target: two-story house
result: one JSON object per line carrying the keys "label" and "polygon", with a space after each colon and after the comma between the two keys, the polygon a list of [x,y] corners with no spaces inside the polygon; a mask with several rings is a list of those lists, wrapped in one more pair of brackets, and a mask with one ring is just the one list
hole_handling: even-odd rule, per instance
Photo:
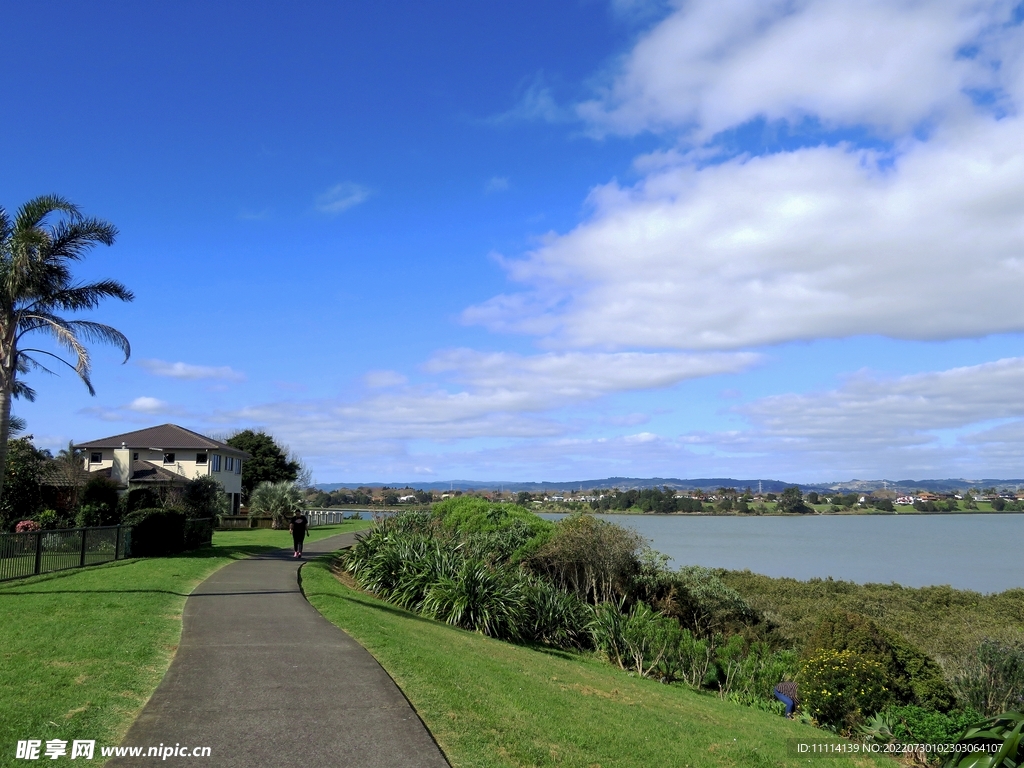
{"label": "two-story house", "polygon": [[138,485],[179,485],[202,475],[210,475],[220,482],[229,499],[232,513],[237,514],[241,501],[241,476],[243,462],[250,457],[248,453],[221,442],[173,424],[166,424],[77,444],[84,452],[84,467],[91,473],[102,473],[125,488]]}

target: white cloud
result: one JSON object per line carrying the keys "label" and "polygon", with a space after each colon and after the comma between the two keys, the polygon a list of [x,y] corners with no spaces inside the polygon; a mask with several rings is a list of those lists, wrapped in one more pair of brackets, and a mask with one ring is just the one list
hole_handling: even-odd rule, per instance
{"label": "white cloud", "polygon": [[[646,33],[620,62],[609,83],[596,98],[580,105],[577,112],[598,131],[630,134],[646,130],[691,130],[703,138],[758,117],[770,120],[798,120],[811,115],[830,125],[870,125],[895,135],[964,105],[964,90],[996,87],[1005,84],[999,68],[993,66],[993,56],[1017,31],[1005,27],[1016,3],[1006,0],[796,0],[695,0],[674,3],[677,10]],[[963,53],[971,45],[983,47],[971,57]]]}
{"label": "white cloud", "polygon": [[217,423],[262,423],[304,455],[317,456],[356,452],[377,455],[403,453],[408,441],[427,441],[436,446],[457,441],[552,438],[580,429],[575,417],[557,418],[557,409],[581,405],[618,392],[668,387],[690,378],[745,371],[761,359],[752,353],[683,354],[679,353],[545,354],[529,356],[458,349],[438,354],[424,366],[427,373],[441,375],[454,385],[401,386],[392,375],[386,377],[390,390],[357,401],[317,400],[266,403],[216,415]]}
{"label": "white cloud", "polygon": [[365,201],[371,195],[371,190],[364,186],[351,182],[343,182],[333,186],[317,197],[316,202],[316,209],[322,213],[334,216]]}
{"label": "white cloud", "polygon": [[136,398],[124,407],[125,409],[139,413],[152,414],[166,413],[172,410],[168,403],[153,397],[141,396]]}
{"label": "white cloud", "polygon": [[485,122],[496,125],[520,121],[541,121],[553,123],[564,122],[572,118],[570,110],[558,104],[551,89],[545,82],[543,74],[539,72],[523,89],[516,105],[510,110],[488,118]]}
{"label": "white cloud", "polygon": [[245,381],[245,375],[227,366],[220,367],[196,365],[181,362],[168,362],[156,359],[140,360],[142,366],[153,375],[189,380],[216,379],[231,381]]}
{"label": "white cloud", "polygon": [[552,236],[521,260],[505,262],[510,276],[527,290],[494,298],[465,312],[465,320],[500,330],[551,336],[555,344],[571,347],[731,348],[800,339],[872,334],[911,339],[952,338],[1024,329],[1024,306],[1017,298],[1024,289],[1024,118],[994,120],[980,115],[940,129],[929,141],[907,142],[891,167],[881,163],[874,153],[844,147],[818,147],[703,166],[691,160],[654,171],[631,188],[613,182],[591,193],[592,215],[571,232]]}
{"label": "white cloud", "polygon": [[1024,445],[1024,403],[1019,396],[1024,386],[1024,358],[1011,358],[983,364],[897,377],[881,377],[864,371],[848,378],[841,387],[828,391],[765,397],[734,409],[749,425],[740,431],[689,433],[678,440],[693,449],[706,450],[733,460],[755,461],[806,480],[860,477],[1021,476],[1020,456]]}

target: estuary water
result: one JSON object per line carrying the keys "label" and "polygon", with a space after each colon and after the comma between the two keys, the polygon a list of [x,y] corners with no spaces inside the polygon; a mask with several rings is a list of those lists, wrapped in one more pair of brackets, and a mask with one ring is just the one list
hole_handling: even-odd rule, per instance
{"label": "estuary water", "polygon": [[[671,557],[673,567],[692,564],[736,570],[747,570],[775,577],[791,577],[801,580],[830,577],[860,583],[896,583],[912,587],[944,585],[986,593],[1024,587],[1024,514],[934,515],[815,515],[803,517],[764,516],[760,517],[628,515],[597,515],[602,518],[634,529],[651,542],[651,547]],[[564,515],[542,514],[547,519],[557,519]]]}

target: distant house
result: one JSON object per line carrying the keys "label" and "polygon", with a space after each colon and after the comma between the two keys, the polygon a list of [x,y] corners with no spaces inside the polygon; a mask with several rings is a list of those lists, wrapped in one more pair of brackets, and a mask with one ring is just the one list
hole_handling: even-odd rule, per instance
{"label": "distant house", "polygon": [[188,481],[203,475],[210,475],[219,481],[228,497],[232,513],[238,514],[241,498],[241,475],[243,462],[251,457],[248,453],[221,442],[173,424],[157,426],[77,444],[83,451],[84,468],[92,475],[99,474],[108,477],[124,489],[132,486],[171,487],[184,485]]}
{"label": "distant house", "polygon": [[413,494],[409,495],[402,496],[398,498],[399,503],[414,503],[417,501],[417,497]]}

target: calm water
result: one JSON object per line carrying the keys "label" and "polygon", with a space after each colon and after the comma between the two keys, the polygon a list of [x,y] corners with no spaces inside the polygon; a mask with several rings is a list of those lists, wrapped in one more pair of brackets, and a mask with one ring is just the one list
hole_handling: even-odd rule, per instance
{"label": "calm water", "polygon": [[[1024,586],[1024,514],[1000,515],[951,515],[926,515],[759,517],[601,515],[605,519],[634,529],[650,541],[653,547],[671,557],[675,566],[690,564],[739,570],[745,569],[775,577],[785,576],[803,580],[825,576],[862,583],[897,583],[907,586],[948,585],[988,593]],[[563,515],[544,514],[550,520]]]}

